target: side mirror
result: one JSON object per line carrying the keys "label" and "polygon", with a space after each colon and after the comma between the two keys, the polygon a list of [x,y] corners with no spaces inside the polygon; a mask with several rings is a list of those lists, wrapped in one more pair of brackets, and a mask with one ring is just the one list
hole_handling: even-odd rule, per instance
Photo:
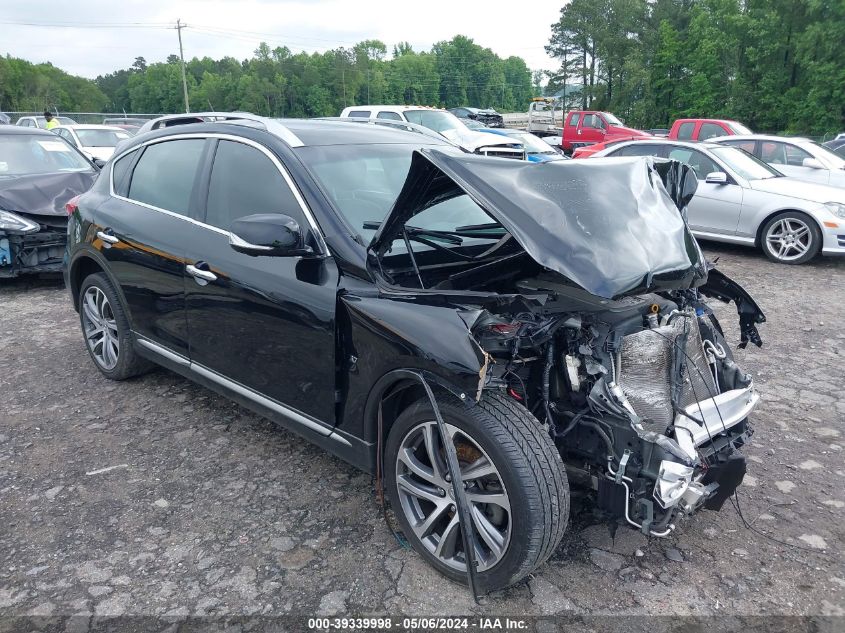
{"label": "side mirror", "polygon": [[722,185],[728,184],[727,174],[723,172],[712,172],[706,175],[705,183]]}
{"label": "side mirror", "polygon": [[825,169],[824,165],[816,158],[804,158],[802,162],[802,166],[807,168],[816,169]]}
{"label": "side mirror", "polygon": [[94,158],[92,161],[95,166],[99,169],[101,169],[106,165],[107,161],[98,158]]}
{"label": "side mirror", "polygon": [[232,223],[229,235],[229,244],[235,251],[254,256],[275,256],[290,257],[315,255],[311,247],[304,244],[304,238],[298,223],[290,216],[279,214],[257,214],[240,218]]}

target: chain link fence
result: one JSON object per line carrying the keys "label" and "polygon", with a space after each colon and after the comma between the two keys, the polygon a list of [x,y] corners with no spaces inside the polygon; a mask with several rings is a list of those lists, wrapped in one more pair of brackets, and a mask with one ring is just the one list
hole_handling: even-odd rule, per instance
{"label": "chain link fence", "polygon": [[[129,118],[144,119],[152,119],[163,115],[159,113],[137,113],[115,112],[72,112],[52,111],[54,116],[68,117],[80,124],[102,124],[105,119]],[[14,111],[12,112],[3,112],[10,117],[12,124],[15,124],[19,118],[29,116],[43,116],[44,111]]]}

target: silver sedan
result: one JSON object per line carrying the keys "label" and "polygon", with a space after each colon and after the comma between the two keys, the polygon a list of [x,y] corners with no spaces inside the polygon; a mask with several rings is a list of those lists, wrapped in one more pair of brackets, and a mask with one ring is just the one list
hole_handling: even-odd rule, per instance
{"label": "silver sedan", "polygon": [[759,158],[787,176],[807,181],[839,187],[845,187],[845,159],[835,153],[831,150],[807,138],[795,137],[783,137],[756,134],[727,137],[712,140],[713,142],[740,148]]}
{"label": "silver sedan", "polygon": [[758,247],[773,261],[789,264],[805,263],[821,252],[826,255],[845,254],[845,189],[807,182],[788,177],[752,155],[740,149],[711,142],[701,143],[662,140],[619,142],[586,160],[595,160],[601,157],[654,156],[678,160],[693,167],[699,179],[698,189],[688,208],[688,222],[694,234],[699,238]]}

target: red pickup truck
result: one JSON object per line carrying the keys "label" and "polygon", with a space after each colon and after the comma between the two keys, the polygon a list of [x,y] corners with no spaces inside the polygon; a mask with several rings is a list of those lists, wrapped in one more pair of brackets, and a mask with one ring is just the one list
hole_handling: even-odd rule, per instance
{"label": "red pickup truck", "polygon": [[562,135],[562,147],[565,152],[571,152],[576,148],[623,138],[641,137],[651,137],[648,133],[631,128],[625,127],[621,121],[611,113],[595,111],[572,111],[567,114]]}
{"label": "red pickup truck", "polygon": [[667,138],[674,140],[691,140],[702,141],[712,138],[722,136],[753,134],[748,128],[735,121],[727,120],[696,118],[679,119],[674,122]]}

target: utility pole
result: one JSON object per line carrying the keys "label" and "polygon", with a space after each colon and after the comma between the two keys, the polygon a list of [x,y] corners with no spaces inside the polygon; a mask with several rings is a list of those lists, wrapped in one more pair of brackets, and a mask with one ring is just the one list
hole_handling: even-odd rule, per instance
{"label": "utility pole", "polygon": [[181,34],[181,29],[185,28],[187,25],[181,23],[181,19],[177,19],[177,24],[176,28],[178,36],[181,64],[181,69],[185,107],[185,112],[189,113],[190,111],[188,94],[186,76],[186,70],[184,58]]}

